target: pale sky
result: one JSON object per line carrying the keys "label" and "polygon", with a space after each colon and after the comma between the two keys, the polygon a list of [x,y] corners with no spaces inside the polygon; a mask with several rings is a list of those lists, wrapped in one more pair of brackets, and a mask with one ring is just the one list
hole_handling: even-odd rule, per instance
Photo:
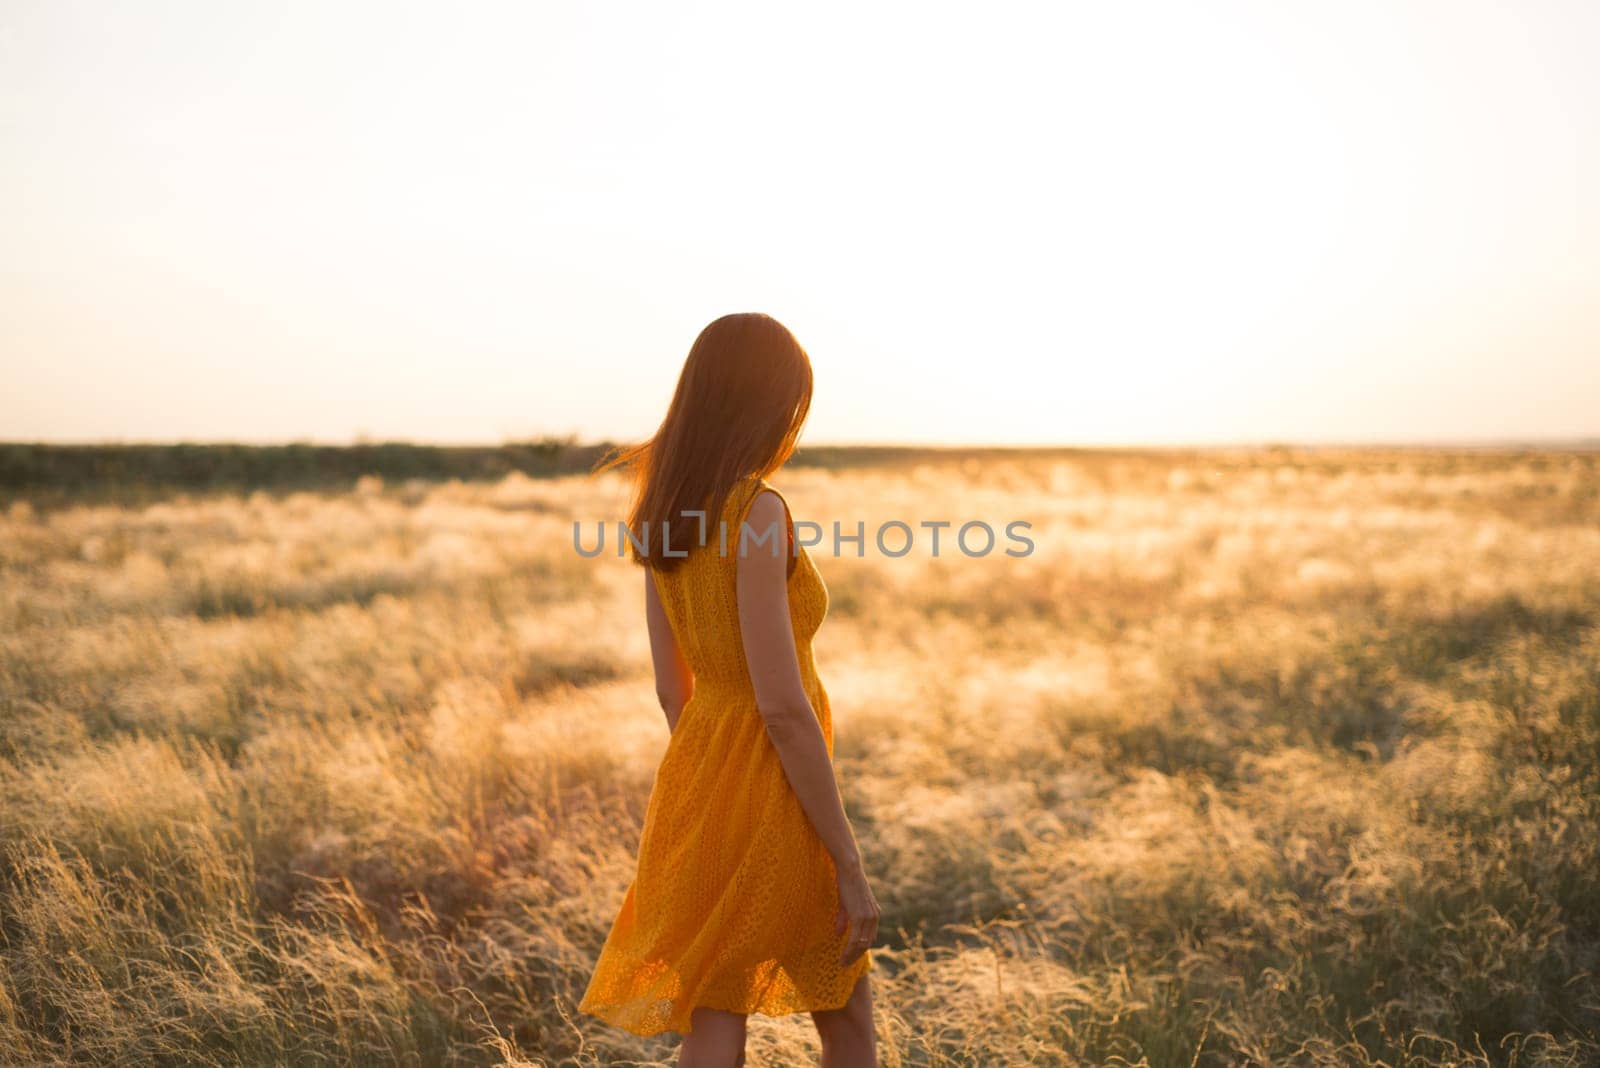
{"label": "pale sky", "polygon": [[788,323],[813,357],[818,388],[804,442],[1099,443],[1472,440],[1600,434],[1600,4],[1543,2],[872,4],[225,2],[0,1],[0,440],[403,440],[481,442],[549,433],[636,440],[655,429],[694,334],[718,314],[760,309]]}

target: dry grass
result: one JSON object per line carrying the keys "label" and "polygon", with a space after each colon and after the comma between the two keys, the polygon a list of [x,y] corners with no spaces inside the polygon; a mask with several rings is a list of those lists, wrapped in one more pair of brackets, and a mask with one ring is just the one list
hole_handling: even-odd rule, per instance
{"label": "dry grass", "polygon": [[[836,707],[839,773],[887,914],[876,982],[886,1066],[1121,1064],[1583,1065],[1600,1062],[1600,467],[1592,455],[1278,452],[1179,456],[1094,454],[779,475],[801,519],[1031,519],[1032,558],[818,558],[834,600],[817,652]],[[617,515],[622,491],[614,480],[510,478],[494,484],[361,484],[353,492],[179,498],[140,507],[16,501],[0,523],[0,1048],[17,1064],[653,1064],[671,1060],[672,1042],[635,1040],[573,1010],[625,885],[664,729],[652,698],[635,571],[615,558],[585,561],[571,550],[571,520]],[[799,1017],[752,1023],[751,1064],[789,1065],[810,1057],[814,1041]]]}

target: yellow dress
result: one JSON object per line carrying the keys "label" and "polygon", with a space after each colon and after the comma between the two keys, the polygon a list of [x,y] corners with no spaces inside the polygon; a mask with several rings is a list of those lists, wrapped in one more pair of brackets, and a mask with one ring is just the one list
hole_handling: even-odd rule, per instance
{"label": "yellow dress", "polygon": [[[669,739],[648,802],[635,872],[578,1008],[636,1034],[688,1033],[694,1007],[773,1015],[842,1007],[871,963],[870,951],[843,968],[837,961],[846,937],[833,930],[838,901],[833,861],[793,791],[757,708],[743,653],[734,591],[739,530],[757,493],[774,488],[763,479],[747,479],[734,486],[722,511],[729,546],[723,554],[716,521],[708,523],[707,545],[695,548],[674,571],[651,573],[678,644],[694,673],[694,691]],[[832,756],[832,712],[813,659],[811,641],[827,610],[827,589],[803,546],[790,569],[787,590],[799,667]],[[751,541],[747,553],[772,549]]]}

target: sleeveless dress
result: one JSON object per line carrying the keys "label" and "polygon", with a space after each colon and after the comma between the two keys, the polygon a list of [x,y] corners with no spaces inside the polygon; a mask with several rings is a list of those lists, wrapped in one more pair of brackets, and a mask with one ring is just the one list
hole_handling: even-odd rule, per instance
{"label": "sleeveless dress", "polygon": [[[706,539],[671,572],[650,572],[677,641],[694,674],[694,689],[672,732],[648,801],[635,872],[578,1009],[634,1033],[689,1032],[691,1011],[698,1007],[770,1015],[841,1008],[871,964],[870,950],[846,967],[837,962],[847,937],[833,931],[838,898],[833,861],[794,793],[759,713],[744,656],[734,591],[740,530],[756,494],[773,486],[754,477],[734,485],[721,512],[727,535],[724,554],[717,521],[708,518]],[[787,593],[801,677],[832,756],[832,712],[813,659],[811,641],[826,612],[829,596],[820,575],[802,545],[790,560]],[[772,552],[772,540],[759,545],[754,529],[745,552]]]}

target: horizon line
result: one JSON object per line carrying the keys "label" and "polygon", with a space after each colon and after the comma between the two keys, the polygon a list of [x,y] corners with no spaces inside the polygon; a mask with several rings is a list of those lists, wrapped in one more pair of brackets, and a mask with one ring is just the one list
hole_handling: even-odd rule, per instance
{"label": "horizon line", "polygon": [[[1056,441],[1016,442],[893,440],[838,440],[803,442],[796,448],[797,455],[809,449],[881,449],[1016,452],[1065,451],[1099,452],[1118,451],[1196,451],[1296,449],[1501,450],[1600,451],[1600,433],[1580,435],[1476,437],[1396,439],[1286,438],[1222,439],[1161,442],[1136,440],[1091,442]],[[0,447],[88,448],[105,447],[161,448],[190,447],[238,447],[265,448],[297,446],[324,448],[350,448],[401,445],[424,448],[497,448],[509,446],[558,444],[575,448],[596,448],[630,444],[625,440],[599,437],[583,439],[571,434],[548,434],[484,439],[432,439],[356,436],[344,438],[295,437],[247,439],[233,438],[144,438],[22,439],[0,438]]]}

